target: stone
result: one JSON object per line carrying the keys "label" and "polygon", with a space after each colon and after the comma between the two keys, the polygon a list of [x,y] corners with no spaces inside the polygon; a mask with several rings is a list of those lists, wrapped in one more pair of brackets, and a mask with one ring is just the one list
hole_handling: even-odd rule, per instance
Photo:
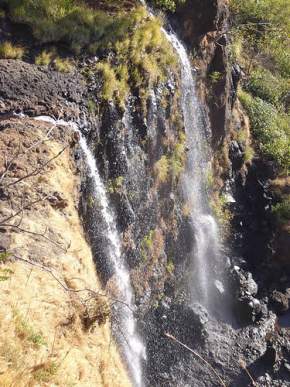
{"label": "stone", "polygon": [[289,308],[289,300],[287,296],[283,293],[276,290],[275,289],[272,293],[270,300],[271,304],[271,305],[277,313],[281,313],[286,312]]}

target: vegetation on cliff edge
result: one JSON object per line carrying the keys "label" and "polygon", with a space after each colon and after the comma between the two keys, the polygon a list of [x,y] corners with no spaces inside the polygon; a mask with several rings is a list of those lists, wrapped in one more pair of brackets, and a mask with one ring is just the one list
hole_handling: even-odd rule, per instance
{"label": "vegetation on cliff edge", "polygon": [[[238,0],[231,0],[230,4],[232,13],[232,26],[231,35],[232,39],[231,52],[231,57],[234,62],[238,62],[242,68],[243,72],[242,86],[238,92],[238,96],[250,119],[252,133],[257,150],[264,159],[273,162],[279,174],[286,186],[290,167],[290,118],[289,107],[290,85],[290,2],[286,0],[250,0],[246,1]],[[273,208],[273,215],[281,226],[290,219],[289,198],[282,190],[277,198],[278,202]]]}

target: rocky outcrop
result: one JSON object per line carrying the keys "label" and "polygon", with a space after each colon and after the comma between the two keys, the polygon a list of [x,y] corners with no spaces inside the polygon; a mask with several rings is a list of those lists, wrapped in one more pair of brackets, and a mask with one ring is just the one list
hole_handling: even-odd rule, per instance
{"label": "rocky outcrop", "polygon": [[58,117],[64,117],[77,119],[80,115],[82,104],[84,103],[86,91],[86,83],[82,76],[76,70],[74,73],[64,74],[57,71],[53,71],[42,66],[37,66],[18,60],[0,60],[0,115],[8,115],[13,112],[21,112],[30,115],[36,115],[49,114]]}

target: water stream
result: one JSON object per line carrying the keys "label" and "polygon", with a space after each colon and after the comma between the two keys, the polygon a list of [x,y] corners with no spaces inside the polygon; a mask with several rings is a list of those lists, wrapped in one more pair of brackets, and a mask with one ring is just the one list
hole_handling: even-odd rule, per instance
{"label": "water stream", "polygon": [[193,229],[194,247],[191,253],[191,260],[190,269],[192,273],[191,278],[192,284],[191,289],[192,301],[201,303],[205,306],[209,306],[209,294],[210,284],[215,280],[212,277],[213,268],[216,264],[219,258],[219,241],[218,228],[215,220],[211,214],[207,192],[206,185],[207,174],[209,170],[207,138],[206,138],[209,128],[197,96],[197,88],[190,60],[184,47],[174,33],[163,30],[165,35],[177,53],[180,61],[181,71],[181,104],[184,122],[186,137],[187,159],[185,170],[183,174],[181,183],[183,193],[187,206],[190,210],[190,221]]}
{"label": "water stream", "polygon": [[114,328],[114,332],[120,345],[135,387],[140,387],[143,385],[142,378],[142,362],[146,355],[145,348],[137,333],[137,329],[134,314],[134,299],[130,281],[130,277],[123,258],[121,250],[121,243],[113,213],[110,207],[105,188],[99,174],[95,158],[89,147],[85,138],[79,130],[75,123],[68,122],[61,120],[55,120],[50,117],[42,116],[35,119],[45,121],[56,125],[69,126],[79,133],[80,139],[80,144],[88,170],[89,176],[92,180],[93,186],[93,194],[98,202],[102,217],[104,221],[105,228],[102,232],[106,238],[109,253],[107,258],[113,266],[114,276],[114,285],[118,300],[123,302],[114,304],[114,314],[118,321]]}

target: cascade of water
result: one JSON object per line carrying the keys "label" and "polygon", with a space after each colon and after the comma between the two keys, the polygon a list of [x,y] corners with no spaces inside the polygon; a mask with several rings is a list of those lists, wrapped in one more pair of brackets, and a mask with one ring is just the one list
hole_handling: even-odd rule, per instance
{"label": "cascade of water", "polygon": [[181,68],[181,100],[187,143],[187,163],[182,178],[182,187],[185,199],[190,210],[190,216],[191,222],[194,232],[195,245],[192,254],[192,261],[193,281],[192,293],[193,301],[198,301],[206,305],[209,303],[209,288],[213,279],[211,276],[211,272],[217,261],[219,256],[219,245],[218,228],[216,223],[210,212],[206,188],[206,175],[208,168],[208,158],[206,134],[208,127],[205,121],[201,107],[197,97],[195,80],[193,76],[191,64],[185,48],[178,39],[176,35],[163,30],[165,35],[179,56]]}
{"label": "cascade of water", "polygon": [[60,120],[55,120],[50,117],[42,116],[35,119],[49,122],[56,125],[70,126],[80,134],[80,145],[86,161],[90,177],[93,183],[93,192],[97,199],[99,205],[106,229],[103,233],[107,236],[109,253],[109,258],[113,266],[115,284],[118,294],[118,300],[123,301],[116,306],[116,313],[118,317],[118,325],[116,328],[116,335],[120,343],[130,372],[132,376],[134,386],[139,387],[143,386],[142,377],[142,359],[146,358],[145,348],[136,331],[136,324],[133,311],[134,307],[133,294],[128,271],[122,258],[121,249],[121,244],[113,214],[108,201],[105,188],[100,177],[97,167],[95,159],[87,143],[85,138],[79,130],[76,124]]}

